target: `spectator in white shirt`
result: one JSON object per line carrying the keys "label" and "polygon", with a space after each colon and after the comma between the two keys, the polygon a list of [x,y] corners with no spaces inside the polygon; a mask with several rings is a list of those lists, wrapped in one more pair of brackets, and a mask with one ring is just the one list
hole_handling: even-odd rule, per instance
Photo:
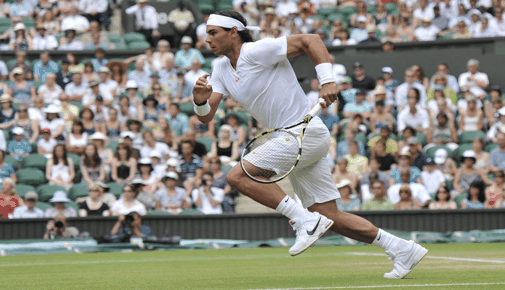
{"label": "spectator in white shirt", "polygon": [[122,196],[118,201],[114,202],[111,208],[111,213],[113,216],[122,215],[126,215],[131,212],[135,212],[142,216],[146,214],[147,210],[145,206],[139,201],[135,199],[137,192],[132,185],[125,185],[122,190]]}
{"label": "spectator in white shirt", "polygon": [[431,202],[431,198],[424,185],[417,183],[413,182],[409,182],[410,178],[410,171],[407,169],[402,169],[400,173],[400,177],[403,182],[392,185],[387,189],[387,194],[389,201],[393,203],[397,203],[400,199],[400,189],[404,184],[408,184],[409,187],[412,193],[412,199],[416,199],[422,207],[426,206]]}
{"label": "spectator in white shirt", "polygon": [[148,42],[150,42],[152,46],[155,46],[157,38],[159,38],[161,35],[158,30],[158,24],[157,13],[156,9],[152,6],[148,5],[148,0],[137,0],[137,4],[130,7],[125,10],[125,13],[130,15],[133,14],[135,15],[135,23],[136,31],[143,34],[146,38]]}
{"label": "spectator in white shirt", "polygon": [[494,37],[498,36],[498,31],[495,27],[494,25],[489,25],[489,20],[485,17],[483,17],[479,24],[478,24],[473,32],[473,37],[475,38]]}
{"label": "spectator in white shirt", "polygon": [[410,88],[408,92],[408,107],[401,111],[398,115],[398,131],[402,131],[408,126],[413,128],[426,134],[430,124],[429,114],[422,108],[418,104],[420,97],[419,90],[415,88]]}
{"label": "spectator in white shirt", "polygon": [[83,82],[82,79],[82,74],[79,72],[72,75],[72,82],[68,84],[65,88],[65,93],[69,96],[69,100],[72,101],[78,101],[78,102],[82,101],[83,96],[89,91],[89,89],[88,84]]}
{"label": "spectator in white shirt", "polygon": [[424,16],[426,17],[422,18],[421,25],[414,30],[414,34],[415,38],[419,41],[432,41],[436,40],[437,35],[439,34],[440,30],[437,26],[433,25],[432,24],[432,20],[433,19],[428,16]]}
{"label": "spectator in white shirt", "polygon": [[195,47],[197,49],[201,49],[205,47],[208,49],[209,49],[209,47],[205,40],[207,36],[206,29],[206,23],[210,14],[206,13],[205,15],[204,13],[204,18],[203,23],[197,26],[196,30],[197,40]]}
{"label": "spectator in white shirt", "polygon": [[421,172],[421,176],[423,183],[424,187],[425,187],[429,194],[433,194],[437,192],[438,188],[443,185],[445,185],[445,179],[444,175],[437,167],[436,163],[432,158],[428,157],[426,160],[426,164],[423,171]]}
{"label": "spectator in white shirt", "polygon": [[36,28],[39,35],[35,37],[32,39],[33,49],[36,50],[55,50],[58,46],[58,42],[54,35],[46,35],[46,28],[41,24],[36,26]]}
{"label": "spectator in white shirt", "polygon": [[108,0],[79,0],[79,9],[83,12],[84,16],[88,19],[89,22],[96,21],[100,22],[108,31],[110,23],[107,10],[109,2]]}
{"label": "spectator in white shirt", "polygon": [[88,32],[90,29],[90,24],[88,20],[84,17],[78,14],[79,11],[77,7],[72,7],[70,10],[69,16],[65,17],[62,21],[61,26],[61,31],[71,30],[75,30],[77,35]]}
{"label": "spectator in white shirt", "polygon": [[487,94],[484,89],[489,85],[489,81],[487,73],[479,72],[479,61],[475,59],[470,59],[467,63],[468,72],[462,73],[459,77],[458,82],[460,87],[463,91],[467,90],[476,96],[480,98]]}
{"label": "spectator in white shirt", "polygon": [[59,50],[83,50],[84,48],[84,44],[80,41],[76,39],[75,40],[76,32],[76,31],[72,29],[67,29],[69,30],[65,30],[65,37],[60,40],[60,45],[58,49]]}
{"label": "spectator in white shirt", "polygon": [[421,106],[425,106],[426,102],[426,91],[424,87],[421,83],[415,81],[415,72],[412,68],[408,68],[405,72],[405,82],[400,85],[396,88],[395,98],[396,104],[398,111],[400,111],[407,106],[408,101],[407,97],[408,93],[411,88],[415,88],[419,91],[420,95],[420,102]]}
{"label": "spectator in white shirt", "polygon": [[38,201],[38,194],[32,191],[30,191],[26,193],[24,200],[25,205],[21,206],[15,208],[12,217],[13,219],[26,218],[44,218],[44,212],[40,209],[35,207]]}
{"label": "spectator in white shirt", "polygon": [[306,95],[311,107],[318,103],[319,101],[319,97],[320,91],[319,82],[317,78],[313,78],[311,82],[311,91],[309,91]]}
{"label": "spectator in white shirt", "polygon": [[191,91],[199,77],[200,77],[208,73],[204,71],[201,68],[202,65],[200,64],[199,60],[195,59],[192,60],[191,70],[190,70],[186,73],[184,77],[185,81],[191,89]]}
{"label": "spectator in white shirt", "polygon": [[61,87],[56,83],[56,74],[52,73],[48,73],[47,75],[46,73],[46,83],[40,86],[37,92],[39,96],[43,98],[44,99],[44,103],[49,104],[61,105],[59,99],[60,95],[63,91]]}
{"label": "spectator in white shirt", "polygon": [[419,22],[425,18],[428,17],[432,20],[435,16],[433,9],[433,6],[429,5],[427,0],[420,0],[419,4],[420,6],[416,9],[413,11],[413,15],[414,19],[413,22],[413,26],[414,28],[418,26]]}
{"label": "spectator in white shirt", "polygon": [[278,2],[277,4],[275,12],[279,18],[286,17],[289,15],[290,11],[294,11],[298,12],[298,8],[295,1],[290,0],[285,0],[281,2]]}
{"label": "spectator in white shirt", "polygon": [[192,191],[192,199],[198,210],[206,214],[221,214],[223,213],[221,205],[224,199],[225,194],[223,190],[216,187],[212,187],[213,177],[211,173],[204,173],[202,177],[202,184],[199,188]]}
{"label": "spectator in white shirt", "polygon": [[117,91],[118,83],[110,78],[110,70],[105,66],[104,66],[99,69],[99,90],[105,102],[105,106],[109,106],[117,95]]}
{"label": "spectator in white shirt", "polygon": [[152,131],[147,130],[143,131],[142,136],[145,145],[140,149],[140,154],[142,158],[148,158],[152,157],[150,155],[152,151],[156,151],[160,153],[162,158],[161,159],[162,163],[170,158],[170,152],[171,152],[167,144],[166,144],[162,142],[156,142],[156,140]]}

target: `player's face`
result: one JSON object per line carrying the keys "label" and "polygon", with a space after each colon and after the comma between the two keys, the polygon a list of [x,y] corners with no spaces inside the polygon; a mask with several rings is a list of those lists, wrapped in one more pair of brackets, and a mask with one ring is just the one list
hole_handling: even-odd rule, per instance
{"label": "player's face", "polygon": [[230,31],[227,31],[220,27],[216,26],[209,25],[207,28],[207,36],[205,40],[209,45],[212,51],[217,55],[222,55],[231,49],[232,44],[230,36]]}

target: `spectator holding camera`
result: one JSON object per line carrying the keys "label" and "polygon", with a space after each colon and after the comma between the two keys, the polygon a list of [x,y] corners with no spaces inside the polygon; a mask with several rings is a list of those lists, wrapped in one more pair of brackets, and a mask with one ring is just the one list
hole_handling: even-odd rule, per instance
{"label": "spectator holding camera", "polygon": [[134,211],[132,211],[127,214],[118,216],[118,220],[112,229],[110,233],[111,235],[124,236],[128,237],[132,236],[143,237],[151,235],[151,229],[147,226],[143,226],[142,223],[141,215]]}
{"label": "spectator holding camera", "polygon": [[200,188],[192,190],[192,199],[198,210],[205,214],[221,214],[223,213],[221,205],[224,199],[224,190],[220,189],[216,187],[212,187],[213,177],[211,173],[204,173],[201,182]]}
{"label": "spectator holding camera", "polygon": [[47,223],[46,228],[47,229],[43,237],[45,240],[51,239],[51,240],[55,239],[68,238],[76,237],[79,233],[78,229],[74,227],[68,227],[67,217],[62,214],[58,214],[51,220]]}

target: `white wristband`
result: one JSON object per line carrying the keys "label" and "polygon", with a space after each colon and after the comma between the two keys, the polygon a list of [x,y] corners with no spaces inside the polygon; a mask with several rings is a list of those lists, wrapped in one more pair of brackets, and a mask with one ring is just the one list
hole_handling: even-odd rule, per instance
{"label": "white wristband", "polygon": [[211,110],[211,108],[207,100],[206,103],[203,105],[199,106],[194,103],[194,109],[195,113],[199,116],[206,116]]}
{"label": "white wristband", "polygon": [[328,83],[335,82],[332,69],[332,64],[330,63],[321,63],[315,67],[320,85],[322,85]]}

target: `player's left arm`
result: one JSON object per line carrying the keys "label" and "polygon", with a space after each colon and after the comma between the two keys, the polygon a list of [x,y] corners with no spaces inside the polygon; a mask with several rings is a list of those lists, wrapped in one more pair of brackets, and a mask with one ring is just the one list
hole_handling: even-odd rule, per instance
{"label": "player's left arm", "polygon": [[320,103],[325,108],[338,99],[337,95],[338,91],[337,86],[334,80],[333,75],[331,61],[329,53],[319,35],[315,34],[303,34],[301,35],[297,35],[287,36],[287,50],[286,54],[288,58],[300,55],[300,54],[305,53],[312,61],[316,66],[316,70],[318,74],[318,78],[321,84],[320,97],[324,99],[327,103]]}

